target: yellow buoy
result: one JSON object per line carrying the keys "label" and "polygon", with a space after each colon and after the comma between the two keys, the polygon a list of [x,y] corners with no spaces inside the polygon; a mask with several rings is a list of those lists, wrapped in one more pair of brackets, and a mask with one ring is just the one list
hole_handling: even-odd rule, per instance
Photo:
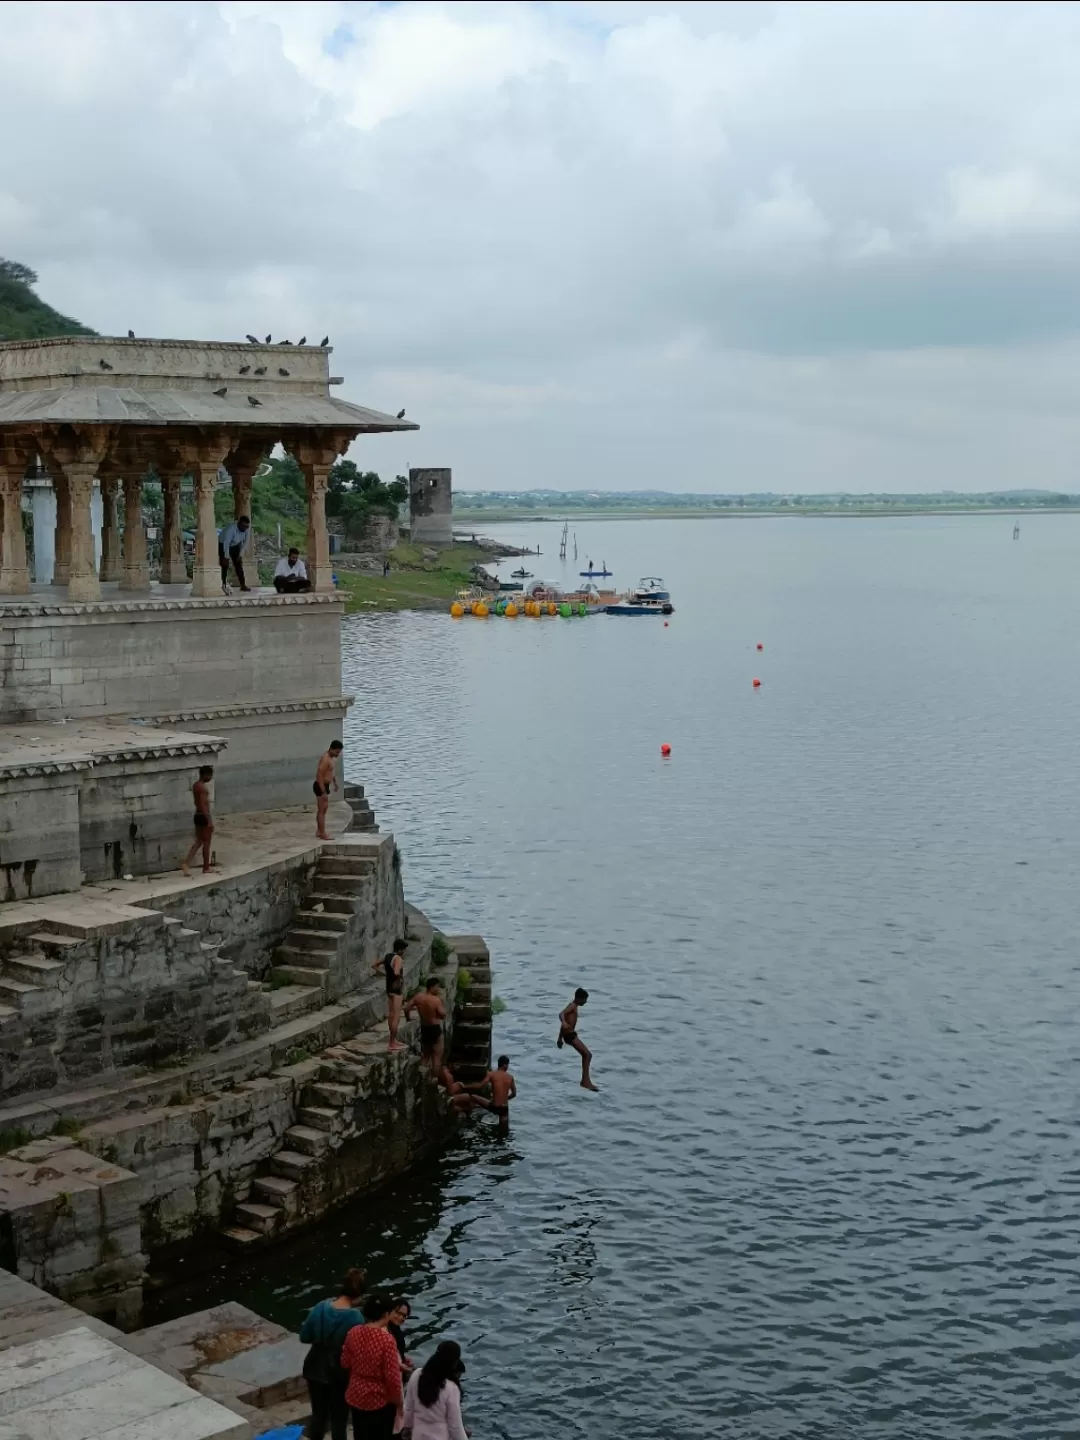
{"label": "yellow buoy", "polygon": [[481,601],[474,605],[473,610],[474,615],[480,618],[488,617],[489,612],[489,608],[485,602]]}
{"label": "yellow buoy", "polygon": [[507,605],[504,613],[506,618],[514,618],[517,616],[518,612],[517,606],[511,600]]}
{"label": "yellow buoy", "polygon": [[557,613],[557,605],[553,602],[549,602],[547,608],[547,614],[554,617]]}
{"label": "yellow buoy", "polygon": [[464,608],[460,602],[454,601],[450,608],[450,613],[453,618],[462,618],[464,614]]}

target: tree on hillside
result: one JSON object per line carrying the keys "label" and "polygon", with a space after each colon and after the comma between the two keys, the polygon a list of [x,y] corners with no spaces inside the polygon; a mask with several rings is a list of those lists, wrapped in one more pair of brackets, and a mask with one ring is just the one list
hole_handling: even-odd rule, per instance
{"label": "tree on hillside", "polygon": [[38,278],[36,272],[21,262],[0,257],[0,339],[13,340],[35,339],[69,335],[91,335],[95,332],[53,309],[37,296],[33,288]]}

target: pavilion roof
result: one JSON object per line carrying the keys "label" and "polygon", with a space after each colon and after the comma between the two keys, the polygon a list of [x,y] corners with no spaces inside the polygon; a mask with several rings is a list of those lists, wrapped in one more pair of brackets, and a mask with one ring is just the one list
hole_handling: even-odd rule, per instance
{"label": "pavilion roof", "polygon": [[330,347],[75,336],[0,344],[0,427],[26,428],[40,425],[223,426],[263,430],[326,428],[362,432],[406,431],[418,428],[413,422],[332,397],[328,387],[342,382],[329,376]]}

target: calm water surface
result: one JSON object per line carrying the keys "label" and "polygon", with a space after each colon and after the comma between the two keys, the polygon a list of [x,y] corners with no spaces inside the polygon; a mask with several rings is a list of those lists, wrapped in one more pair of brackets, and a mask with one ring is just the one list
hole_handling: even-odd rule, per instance
{"label": "calm water surface", "polygon": [[[510,1051],[520,1090],[508,1143],[480,1123],[421,1176],[333,1219],[323,1232],[220,1282],[220,1291],[292,1324],[353,1260],[415,1301],[414,1349],[447,1334],[467,1346],[469,1420],[478,1439],[746,1437],[1060,1437],[1080,1435],[1080,1147],[1078,1143],[1077,936],[1080,523],[1069,517],[1025,517],[1014,545],[1011,517],[867,520],[662,521],[579,526],[579,566],[560,566],[554,525],[505,531],[546,551],[529,569],[555,579],[604,557],[620,583],[663,574],[678,606],[671,623],[628,619],[456,622],[440,615],[356,616],[345,622],[346,685],[358,696],[347,731],[349,776],[363,781],[404,851],[408,895],[445,928],[479,929],[490,941],[506,1011],[496,1022],[496,1047]],[[580,1091],[575,1059],[554,1047],[558,1011],[579,983],[593,992],[580,1028],[595,1052],[599,1097]]]}

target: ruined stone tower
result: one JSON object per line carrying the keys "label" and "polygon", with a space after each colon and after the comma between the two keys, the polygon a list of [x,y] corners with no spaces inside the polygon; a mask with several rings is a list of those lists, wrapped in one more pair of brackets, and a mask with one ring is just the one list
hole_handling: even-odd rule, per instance
{"label": "ruined stone tower", "polygon": [[422,468],[409,470],[411,542],[415,544],[452,545],[452,493],[451,472],[450,468]]}

